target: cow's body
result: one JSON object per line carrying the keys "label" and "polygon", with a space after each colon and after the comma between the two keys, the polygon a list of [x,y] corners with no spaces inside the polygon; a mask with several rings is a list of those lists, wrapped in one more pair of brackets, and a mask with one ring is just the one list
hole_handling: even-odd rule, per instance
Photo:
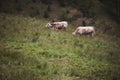
{"label": "cow's body", "polygon": [[93,26],[81,26],[77,27],[77,29],[71,34],[76,35],[76,34],[83,35],[91,35],[89,36],[93,37],[95,33],[95,30]]}
{"label": "cow's body", "polygon": [[66,30],[66,29],[68,26],[68,22],[66,21],[60,21],[62,22],[57,22],[47,23],[46,27],[51,28],[53,28],[55,30],[62,29]]}

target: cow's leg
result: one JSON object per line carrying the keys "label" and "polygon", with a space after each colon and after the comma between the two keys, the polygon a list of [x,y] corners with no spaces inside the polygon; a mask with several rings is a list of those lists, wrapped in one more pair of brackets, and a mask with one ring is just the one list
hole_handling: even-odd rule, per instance
{"label": "cow's leg", "polygon": [[83,36],[81,35],[83,34],[79,33],[80,36]]}
{"label": "cow's leg", "polygon": [[91,37],[95,36],[93,35],[95,34],[91,33]]}
{"label": "cow's leg", "polygon": [[92,32],[91,31],[90,36],[93,38],[94,37],[94,33]]}
{"label": "cow's leg", "polygon": [[56,31],[56,29],[57,28],[53,27],[53,30]]}
{"label": "cow's leg", "polygon": [[66,29],[67,28],[63,27],[64,31],[66,31]]}
{"label": "cow's leg", "polygon": [[92,33],[92,37],[96,36],[95,35],[95,30],[93,30]]}
{"label": "cow's leg", "polygon": [[53,30],[58,31],[58,29],[56,28]]}
{"label": "cow's leg", "polygon": [[93,32],[93,38],[95,35],[95,29]]}

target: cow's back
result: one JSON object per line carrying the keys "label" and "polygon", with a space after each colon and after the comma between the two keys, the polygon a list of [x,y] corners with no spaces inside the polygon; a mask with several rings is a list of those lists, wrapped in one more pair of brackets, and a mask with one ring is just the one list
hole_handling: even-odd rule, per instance
{"label": "cow's back", "polygon": [[81,34],[84,33],[89,33],[94,31],[94,27],[92,26],[80,26],[76,29],[77,31],[77,32]]}
{"label": "cow's back", "polygon": [[68,22],[66,21],[62,21],[60,22],[55,22],[52,24],[61,24],[65,27],[69,26],[68,25]]}

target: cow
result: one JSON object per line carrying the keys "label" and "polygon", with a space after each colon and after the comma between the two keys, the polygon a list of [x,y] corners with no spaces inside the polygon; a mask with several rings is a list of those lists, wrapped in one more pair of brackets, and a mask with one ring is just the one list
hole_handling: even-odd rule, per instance
{"label": "cow", "polygon": [[75,34],[84,35],[88,35],[92,37],[93,37],[95,33],[95,29],[94,26],[79,26],[79,28],[78,26],[74,32],[72,32],[72,35],[77,35]]}
{"label": "cow", "polygon": [[68,26],[68,22],[66,21],[62,21],[60,22],[54,22],[48,23],[47,22],[46,27],[56,30],[64,29],[65,31]]}

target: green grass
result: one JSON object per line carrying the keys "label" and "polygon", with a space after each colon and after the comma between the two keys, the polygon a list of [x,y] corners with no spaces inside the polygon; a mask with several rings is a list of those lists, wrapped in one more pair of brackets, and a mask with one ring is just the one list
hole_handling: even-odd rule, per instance
{"label": "green grass", "polygon": [[85,36],[72,36],[71,34],[74,29],[69,26],[69,28],[66,32],[64,31],[55,31],[45,28],[45,25],[48,21],[41,19],[32,18],[28,17],[18,16],[7,14],[2,14],[1,12],[0,17],[0,69],[0,80],[119,80],[120,78],[120,64],[119,66],[120,60],[120,51],[119,38],[114,38],[114,36],[112,36],[95,32],[98,34],[93,38],[92,38]]}

